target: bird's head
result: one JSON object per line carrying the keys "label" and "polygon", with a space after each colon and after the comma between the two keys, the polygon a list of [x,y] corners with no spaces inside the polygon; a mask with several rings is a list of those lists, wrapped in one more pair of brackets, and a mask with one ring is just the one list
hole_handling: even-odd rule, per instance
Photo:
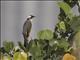
{"label": "bird's head", "polygon": [[29,15],[27,18],[27,20],[31,20],[32,19],[36,16],[33,15]]}

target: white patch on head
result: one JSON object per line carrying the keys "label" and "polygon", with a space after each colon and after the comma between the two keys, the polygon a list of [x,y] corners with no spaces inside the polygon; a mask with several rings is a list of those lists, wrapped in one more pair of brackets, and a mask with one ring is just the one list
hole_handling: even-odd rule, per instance
{"label": "white patch on head", "polygon": [[30,14],[28,17],[27,15],[27,19],[32,17],[30,16]]}
{"label": "white patch on head", "polygon": [[28,16],[28,18],[31,18],[31,16]]}

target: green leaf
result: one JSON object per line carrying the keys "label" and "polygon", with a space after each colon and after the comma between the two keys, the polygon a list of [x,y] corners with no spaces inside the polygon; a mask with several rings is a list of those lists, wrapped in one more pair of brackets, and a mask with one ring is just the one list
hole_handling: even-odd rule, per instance
{"label": "green leaf", "polygon": [[76,32],[79,30],[80,30],[80,16],[77,16],[73,17],[73,20],[69,22],[70,25],[72,29]]}
{"label": "green leaf", "polygon": [[6,52],[9,53],[11,49],[12,50],[14,46],[14,43],[11,41],[7,42],[9,41],[4,41],[3,44],[3,46]]}
{"label": "green leaf", "polygon": [[64,48],[65,50],[65,52],[68,48],[69,44],[65,39],[61,39],[60,41],[59,39],[59,46],[58,44],[59,48]]}
{"label": "green leaf", "polygon": [[39,43],[37,41],[37,45],[36,46],[35,40],[30,42],[32,43],[31,44],[29,48],[29,51],[32,55],[33,59],[37,60],[41,60],[40,59],[42,60],[41,54],[41,48],[39,47],[41,47]]}
{"label": "green leaf", "polygon": [[57,39],[53,39],[49,41],[50,46],[53,46],[54,44],[58,44],[54,42],[58,40]]}
{"label": "green leaf", "polygon": [[74,16],[71,8],[67,3],[63,2],[58,2],[58,6],[62,9],[63,9],[63,10],[68,17],[72,20],[73,15]]}
{"label": "green leaf", "polygon": [[49,40],[53,38],[53,32],[51,30],[47,29],[46,30],[42,30],[39,32],[38,33],[38,38],[44,40],[46,39]]}
{"label": "green leaf", "polygon": [[64,21],[60,21],[58,24],[58,27],[60,31],[66,32],[66,28],[65,23]]}

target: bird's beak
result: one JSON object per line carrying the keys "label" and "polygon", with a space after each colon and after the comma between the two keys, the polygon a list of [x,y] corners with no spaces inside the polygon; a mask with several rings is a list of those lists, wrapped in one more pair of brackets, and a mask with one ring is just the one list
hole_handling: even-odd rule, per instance
{"label": "bird's beak", "polygon": [[34,16],[32,16],[31,19],[32,22],[33,20],[32,19],[36,17]]}
{"label": "bird's beak", "polygon": [[33,19],[35,16],[32,16]]}

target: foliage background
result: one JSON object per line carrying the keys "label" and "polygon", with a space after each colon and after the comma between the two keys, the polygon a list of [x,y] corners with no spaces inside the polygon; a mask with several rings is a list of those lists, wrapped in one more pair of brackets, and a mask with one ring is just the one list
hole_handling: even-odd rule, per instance
{"label": "foliage background", "polygon": [[[14,47],[14,43],[13,42],[9,42],[5,41],[4,40],[3,47],[0,48],[1,54],[1,58],[4,60],[5,60],[4,57],[5,57],[9,60],[13,59],[18,60],[19,58],[19,60],[21,59],[28,60],[26,59],[31,60],[61,60],[62,58],[62,57],[67,50],[71,47],[73,47],[74,50],[75,48],[74,52],[77,52],[76,56],[78,60],[79,60],[79,53],[80,51],[77,51],[78,48],[80,48],[79,37],[80,39],[80,22],[79,24],[80,20],[80,16],[75,16],[77,15],[73,14],[72,10],[72,6],[68,6],[70,5],[64,2],[64,3],[62,2],[60,2],[58,3],[59,7],[63,10],[60,10],[60,15],[58,17],[59,20],[55,27],[54,33],[52,30],[48,29],[42,30],[38,32],[37,37],[36,39],[33,39],[29,42],[28,47],[24,47],[23,44],[24,43],[18,42],[19,47]],[[63,8],[66,6],[67,9]],[[72,44],[74,43],[75,45]],[[80,8],[79,6],[78,8]]]}

